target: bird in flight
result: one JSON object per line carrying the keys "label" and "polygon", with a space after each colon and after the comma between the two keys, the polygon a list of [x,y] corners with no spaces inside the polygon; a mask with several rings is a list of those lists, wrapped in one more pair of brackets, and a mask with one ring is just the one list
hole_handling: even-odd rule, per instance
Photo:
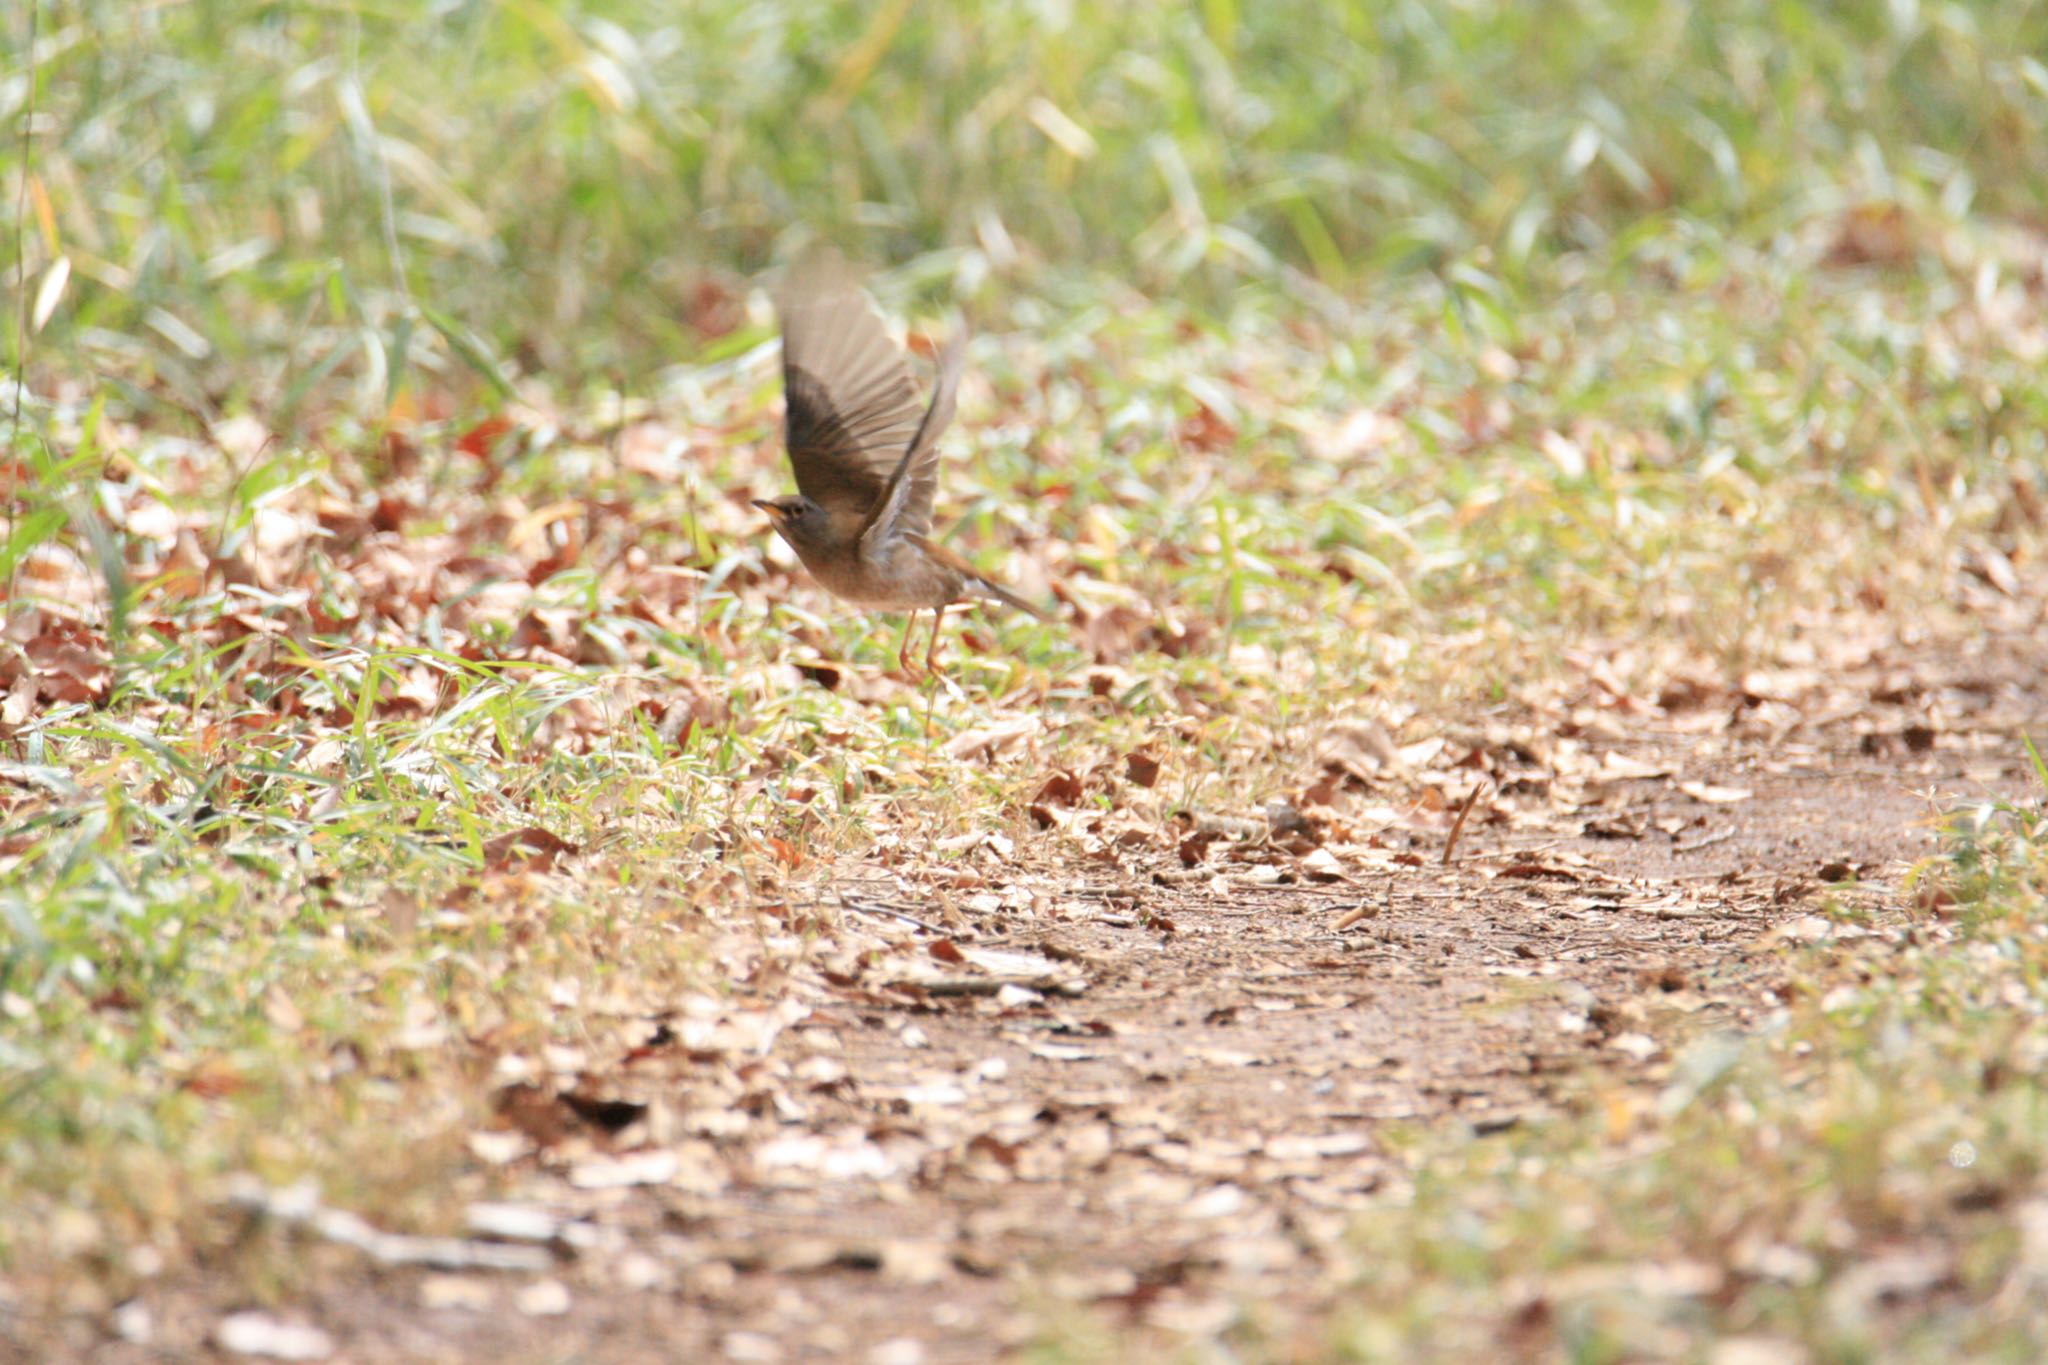
{"label": "bird in flight", "polygon": [[832,594],[859,607],[909,613],[897,661],[910,674],[909,647],[918,611],[931,610],[934,619],[924,672],[934,672],[942,614],[949,605],[968,599],[996,601],[1046,620],[1051,613],[1016,595],[929,536],[939,463],[939,439],[953,415],[965,335],[957,331],[941,352],[931,403],[922,407],[903,352],[890,338],[873,303],[848,266],[826,257],[798,267],[776,297],[783,335],[785,442],[799,492],[755,501],[814,578]]}

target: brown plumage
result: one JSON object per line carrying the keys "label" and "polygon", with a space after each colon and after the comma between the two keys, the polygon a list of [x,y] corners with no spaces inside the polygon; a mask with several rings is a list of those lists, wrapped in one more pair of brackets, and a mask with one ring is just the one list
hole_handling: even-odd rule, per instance
{"label": "brown plumage", "polygon": [[929,536],[937,480],[940,437],[953,415],[965,336],[957,332],[940,355],[932,401],[922,408],[902,352],[891,340],[865,291],[847,268],[835,261],[817,261],[797,270],[776,298],[782,323],[787,447],[799,494],[756,502],[816,580],[835,595],[858,606],[910,612],[898,661],[909,672],[908,645],[917,610],[934,611],[933,633],[925,668],[932,668],[943,608],[969,597],[998,601],[1046,620],[1050,613],[1008,591]]}

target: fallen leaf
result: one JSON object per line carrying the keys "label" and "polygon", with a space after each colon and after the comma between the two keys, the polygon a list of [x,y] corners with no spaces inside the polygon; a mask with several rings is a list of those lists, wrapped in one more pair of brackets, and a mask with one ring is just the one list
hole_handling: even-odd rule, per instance
{"label": "fallen leaf", "polygon": [[468,429],[454,443],[454,448],[464,454],[480,460],[489,458],[500,439],[515,428],[511,419],[503,415],[495,415],[484,419]]}
{"label": "fallen leaf", "polygon": [[479,1202],[468,1205],[465,1214],[468,1230],[474,1235],[502,1240],[544,1243],[554,1240],[561,1232],[562,1220],[549,1210],[537,1206],[497,1202]]}
{"label": "fallen leaf", "polygon": [[664,1185],[673,1181],[680,1169],[680,1161],[676,1153],[666,1150],[647,1150],[616,1157],[603,1157],[579,1163],[570,1170],[569,1183],[576,1188],[590,1190],[611,1189],[648,1185]]}
{"label": "fallen leaf", "polygon": [[1607,1045],[1612,1049],[1618,1051],[1638,1062],[1646,1061],[1655,1056],[1661,1051],[1661,1046],[1652,1038],[1639,1032],[1630,1032],[1615,1037]]}
{"label": "fallen leaf", "polygon": [[1373,1138],[1363,1130],[1311,1135],[1285,1135],[1267,1140],[1263,1149],[1264,1155],[1275,1160],[1286,1161],[1333,1158],[1358,1154],[1373,1149]]}
{"label": "fallen leaf", "polygon": [[1326,848],[1316,848],[1301,859],[1301,869],[1312,880],[1320,882],[1334,882],[1350,880],[1336,856]]}
{"label": "fallen leaf", "polygon": [[419,1288],[419,1304],[426,1310],[481,1312],[489,1311],[495,1303],[495,1292],[490,1282],[479,1277],[441,1274],[424,1277]]}
{"label": "fallen leaf", "polygon": [[1682,781],[1677,784],[1678,790],[1698,801],[1709,804],[1731,804],[1751,800],[1754,794],[1750,789],[1715,785],[1694,781]]}
{"label": "fallen leaf", "polygon": [[1590,780],[1601,783],[1618,781],[1652,779],[1670,776],[1672,770],[1669,765],[1635,758],[1617,751],[1609,751],[1602,755],[1597,767],[1588,775]]}
{"label": "fallen leaf", "polygon": [[1075,806],[1083,799],[1083,785],[1073,772],[1063,770],[1054,773],[1044,781],[1033,800],[1038,804],[1052,806]]}
{"label": "fallen leaf", "polygon": [[1384,770],[1399,765],[1400,755],[1384,726],[1372,719],[1353,719],[1334,722],[1325,729],[1316,746],[1316,759],[1325,769],[1341,773],[1360,782],[1368,782]]}
{"label": "fallen leaf", "polygon": [[562,1316],[570,1310],[572,1300],[568,1289],[558,1280],[547,1278],[533,1282],[521,1289],[515,1298],[515,1305],[520,1313],[530,1317],[545,1317]]}
{"label": "fallen leaf", "polygon": [[991,757],[1039,730],[1042,723],[1036,716],[1027,715],[1013,717],[988,726],[966,731],[947,742],[943,749],[949,758],[962,759],[978,756]]}
{"label": "fallen leaf", "polygon": [[336,1349],[330,1335],[318,1327],[274,1317],[266,1313],[251,1311],[227,1315],[216,1324],[213,1335],[216,1345],[232,1354],[295,1361],[314,1361],[327,1359]]}
{"label": "fallen leaf", "polygon": [[540,827],[530,826],[487,840],[483,849],[486,869],[492,871],[519,870],[542,873],[552,868],[559,857],[572,856],[580,852],[579,847]]}

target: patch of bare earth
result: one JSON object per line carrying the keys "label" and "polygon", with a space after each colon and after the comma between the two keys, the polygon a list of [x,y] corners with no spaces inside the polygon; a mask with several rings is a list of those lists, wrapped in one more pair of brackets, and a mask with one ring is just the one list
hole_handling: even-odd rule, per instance
{"label": "patch of bare earth", "polygon": [[[838,863],[730,940],[731,992],[645,1006],[625,984],[566,1003],[588,1015],[588,1048],[498,1060],[489,1080],[498,1119],[471,1137],[479,1196],[448,1244],[377,1243],[304,1196],[249,1190],[244,1200],[316,1268],[310,1292],[247,1327],[346,1361],[985,1360],[1091,1319],[1169,1345],[1239,1327],[1276,1357],[1312,1349],[1351,1265],[1345,1229],[1412,1181],[1415,1160],[1453,1124],[1486,1134],[1592,1102],[1615,1087],[1659,1086],[1688,1037],[1750,1027],[1779,1003],[1781,947],[1925,919],[1902,895],[1905,870],[1933,849],[1933,816],[1956,801],[2024,788],[2020,734],[2048,723],[2038,611],[2005,603],[2002,623],[1945,638],[1817,646],[1808,665],[1731,680],[1671,677],[1656,697],[1634,697],[1596,660],[1552,708],[1473,718],[1407,750],[1363,721],[1320,734],[1301,793],[1263,810],[1188,816],[1166,845],[1124,853],[1110,840],[1046,839],[977,852],[985,872],[965,888],[877,864]],[[38,1348],[105,1362],[204,1356],[222,1343],[222,1304],[189,1280],[127,1305],[107,1321],[51,1326]],[[1073,787],[1054,782],[1034,810],[1048,831],[1076,833],[1094,817]]]}

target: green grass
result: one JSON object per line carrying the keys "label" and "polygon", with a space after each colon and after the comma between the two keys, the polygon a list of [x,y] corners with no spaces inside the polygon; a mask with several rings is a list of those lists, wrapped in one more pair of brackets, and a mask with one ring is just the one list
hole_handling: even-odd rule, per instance
{"label": "green grass", "polygon": [[[1576,257],[1626,254],[1631,236],[1661,218],[1766,241],[1861,204],[1893,205],[1930,222],[2026,217],[2048,168],[2040,127],[2048,107],[2048,15],[2039,4],[1821,7],[1781,0],[1706,6],[1666,0],[1600,0],[1538,8],[1509,4],[1121,6],[839,6],[484,3],[292,6],[252,0],[136,6],[121,0],[42,0],[28,223],[32,280],[62,256],[72,272],[43,344],[125,378],[172,411],[257,406],[277,418],[321,399],[373,418],[408,379],[427,386],[481,359],[561,388],[620,375],[634,381],[710,345],[737,320],[729,289],[809,230],[890,261],[955,247],[922,281],[970,286],[990,272],[1018,287],[1084,266],[1158,292],[1214,299],[1243,281],[1348,289],[1417,271],[1455,280],[1461,267],[1537,280]],[[0,33],[0,112],[21,126],[25,14]],[[17,181],[19,148],[8,138],[0,169]]]}

